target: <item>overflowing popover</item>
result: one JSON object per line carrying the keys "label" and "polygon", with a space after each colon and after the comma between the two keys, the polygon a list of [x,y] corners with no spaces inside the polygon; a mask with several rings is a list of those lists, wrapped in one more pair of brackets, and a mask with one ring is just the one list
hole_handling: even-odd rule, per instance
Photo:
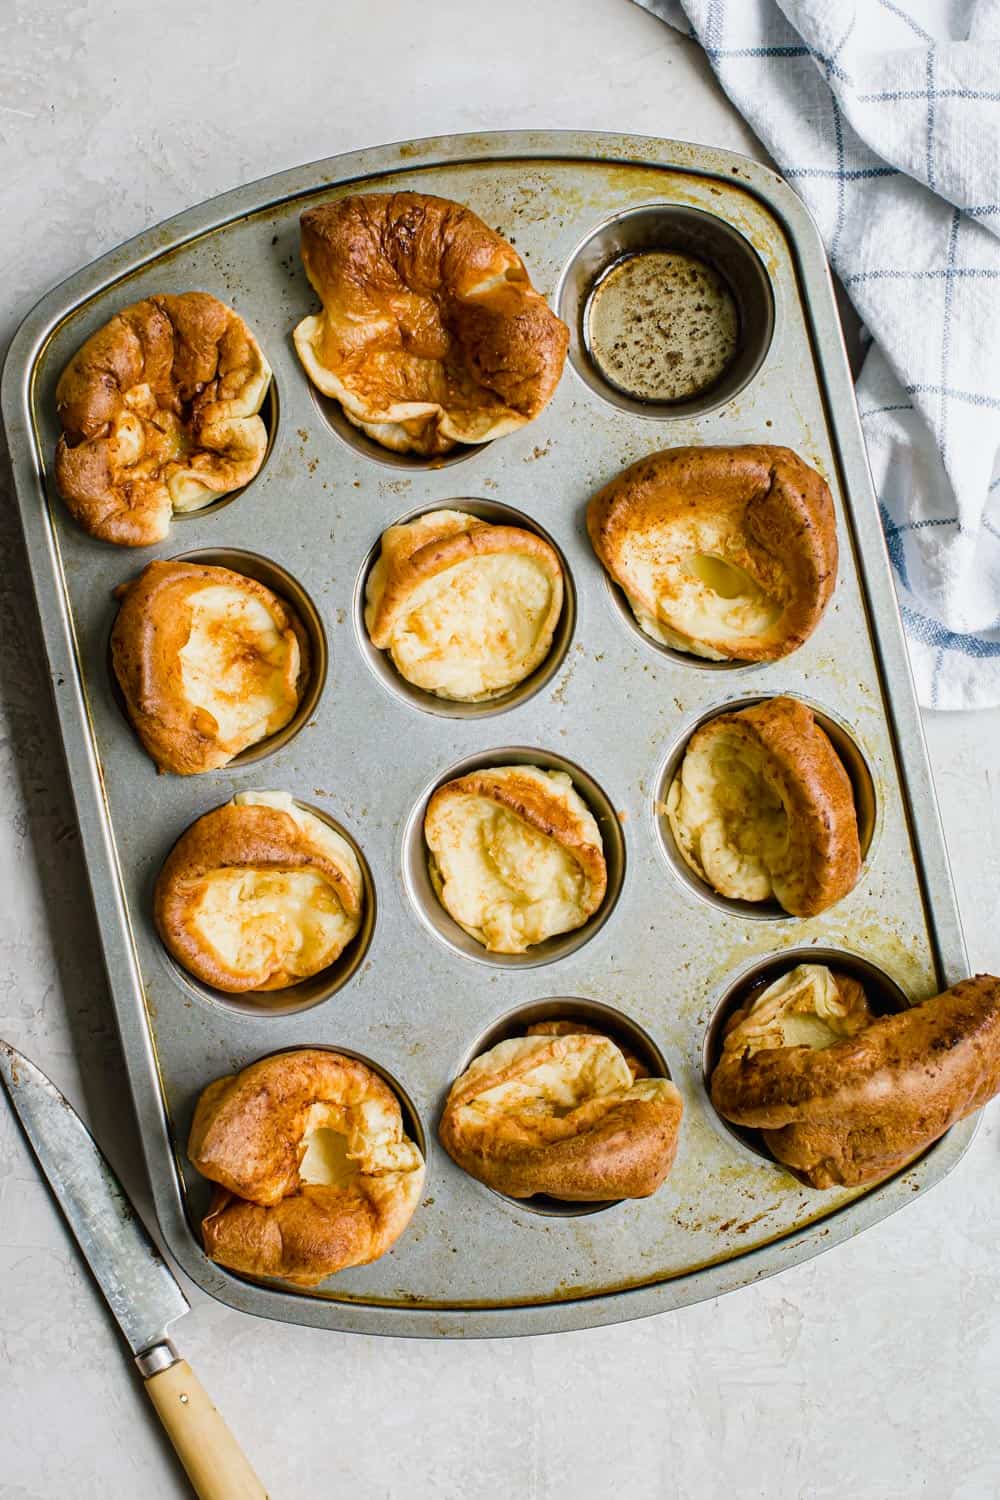
{"label": "overflowing popover", "polygon": [[204,983],[229,993],[279,991],[331,966],[360,930],[365,896],[361,862],[348,840],[320,817],[295,803],[287,792],[241,792],[232,801],[202,816],[185,831],[167,858],[155,885],[154,918],[165,947],[184,968]]}
{"label": "overflowing popover", "polygon": [[419,1201],[424,1179],[424,1162],[418,1146],[406,1136],[398,1097],[374,1070],[357,1059],[333,1051],[305,1049],[272,1055],[206,1087],[196,1105],[187,1152],[197,1170],[219,1186],[202,1228],[205,1250],[211,1260],[249,1276],[279,1278],[309,1288],[346,1267],[368,1264],[383,1255],[403,1233]]}
{"label": "overflowing popover", "polygon": [[123,309],[84,343],[62,373],[56,389],[57,413],[63,429],[56,451],[55,482],[76,520],[95,537],[124,546],[147,546],[165,538],[173,513],[196,511],[247,483],[258,473],[267,448],[267,429],[259,414],[271,381],[271,369],[250,329],[236,312],[205,292],[152,296]]}
{"label": "overflowing popover", "polygon": [[347,419],[385,449],[433,457],[446,453],[457,444],[481,444],[512,431],[536,417],[551,398],[563,370],[569,332],[531,285],[525,266],[513,247],[464,205],[418,192],[353,195],[306,210],[301,217],[301,254],[306,273],[324,308],[303,320],[294,331],[295,346],[307,374],[320,391],[339,402]]}
{"label": "overflowing popover", "polygon": [[440,902],[456,922],[489,952],[517,955],[555,935],[579,928],[600,908],[607,888],[607,870],[600,830],[594,816],[566,773],[516,764],[471,772],[439,787],[430,798],[424,820],[431,882]]}
{"label": "overflowing popover", "polygon": [[398,672],[414,686],[445,699],[474,702],[501,696],[533,673],[548,655],[563,606],[563,571],[557,551],[538,534],[520,527],[487,523],[457,510],[437,510],[404,524],[390,527],[382,535],[380,553],[366,585],[365,625],[374,646],[389,653]]}
{"label": "overflowing popover", "polygon": [[858,981],[820,965],[800,965],[768,987],[732,1016],[711,1081],[711,1097],[719,1114],[731,1123],[760,1131],[770,1153],[812,1187],[855,1186],[883,1178],[907,1164],[953,1125],[985,1104],[1000,1088],[1000,979],[985,975],[963,981],[924,1003],[887,1015],[874,1014]]}
{"label": "overflowing popover", "polygon": [[665,813],[678,851],[691,870],[721,896],[752,903],[776,901],[789,915],[814,916],[849,894],[858,880],[862,861],[857,814],[851,781],[829,738],[806,703],[781,695],[738,711],[719,714],[699,727],[689,739],[679,770],[668,790]]}
{"label": "overflowing popover", "polygon": [[610,1038],[571,1020],[531,1026],[528,1034],[503,1041],[475,1059],[451,1087],[439,1129],[442,1144],[459,1167],[497,1191],[519,1200],[542,1194],[561,1200],[597,1202],[649,1196],[661,1186],[674,1163],[684,1104],[670,1080],[646,1076]]}
{"label": "overflowing popover", "polygon": [[790,449],[761,445],[669,448],[632,464],[591,499],[587,520],[593,548],[612,579],[623,589],[642,630],[658,643],[711,660],[771,661],[795,651],[814,631],[834,590],[839,560],[833,500],[824,479]]}
{"label": "overflowing popover", "polygon": [[116,591],[121,604],[111,634],[112,665],[130,718],[143,745],[160,770],[187,776],[224,766],[245,749],[278,732],[294,717],[310,676],[309,640],[298,616],[290,606],[259,581],[226,568],[181,561],[153,561],[135,580]]}

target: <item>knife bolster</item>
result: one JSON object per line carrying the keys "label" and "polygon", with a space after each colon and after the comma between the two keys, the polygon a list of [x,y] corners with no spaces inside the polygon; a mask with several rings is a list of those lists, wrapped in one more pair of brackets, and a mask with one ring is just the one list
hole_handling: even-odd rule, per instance
{"label": "knife bolster", "polygon": [[148,1379],[176,1364],[180,1357],[177,1351],[169,1339],[164,1339],[135,1357],[135,1363],[143,1379]]}

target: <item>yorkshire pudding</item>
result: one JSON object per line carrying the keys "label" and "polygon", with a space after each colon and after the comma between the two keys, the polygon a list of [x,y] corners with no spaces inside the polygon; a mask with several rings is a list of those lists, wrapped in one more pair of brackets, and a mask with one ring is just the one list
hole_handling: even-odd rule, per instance
{"label": "yorkshire pudding", "polygon": [[537,1026],[530,1035],[503,1041],[474,1060],[451,1088],[439,1128],[441,1142],[459,1167],[497,1191],[517,1199],[542,1194],[568,1201],[596,1201],[646,1197],[656,1191],[668,1175],[676,1155],[683,1105],[676,1087],[666,1078],[637,1078],[621,1050],[610,1038],[588,1030],[567,1034],[558,1022],[547,1035]]}
{"label": "yorkshire pudding", "polygon": [[221,1187],[202,1226],[206,1254],[214,1261],[247,1275],[279,1278],[310,1288],[341,1269],[377,1260],[399,1239],[418,1203],[424,1179],[424,1162],[416,1145],[405,1136],[399,1101],[382,1079],[361,1061],[332,1051],[307,1049],[276,1054],[209,1085],[198,1099],[187,1152],[198,1171]]}
{"label": "yorkshire pudding", "polygon": [[458,924],[490,952],[517,954],[551,936],[581,927],[600,906],[607,886],[607,870],[599,826],[567,774],[527,765],[498,767],[473,772],[445,784],[432,795],[425,815],[424,834],[430,852],[429,871],[438,899]]}
{"label": "yorkshire pudding", "polygon": [[348,420],[385,448],[429,456],[444,454],[457,444],[480,444],[517,429],[538,415],[551,398],[562,372],[569,332],[532,286],[523,263],[510,244],[461,204],[418,193],[353,195],[309,209],[301,216],[301,254],[308,277],[323,305],[323,312],[303,319],[293,335],[301,362],[317,388],[340,403]]}
{"label": "yorkshire pudding", "polygon": [[112,663],[130,718],[146,750],[161,770],[188,775],[224,766],[242,750],[279,731],[294,716],[309,674],[308,638],[295,612],[259,581],[225,568],[190,563],[153,561],[133,582],[116,591],[121,603],[111,636]]}
{"label": "yorkshire pudding", "polygon": [[760,1130],[770,1153],[813,1187],[854,1186],[880,1179],[901,1168],[961,1119],[983,1106],[1000,1088],[1000,979],[983,975],[964,981],[924,1003],[891,1015],[873,1016],[857,983],[817,965],[805,965],[773,984],[733,1018],[711,1081],[711,1098],[720,1115],[734,1124]]}
{"label": "yorkshire pudding", "polygon": [[317,816],[297,806],[286,792],[247,792],[196,820],[175,844],[157,879],[153,913],[162,940],[175,959],[199,980],[230,993],[283,989],[333,964],[360,928],[364,895],[361,865],[347,840]]}
{"label": "yorkshire pudding", "polygon": [[563,603],[563,573],[556,551],[536,533],[514,526],[492,525],[460,511],[439,510],[386,530],[366,588],[365,624],[374,646],[389,652],[399,673],[415,686],[444,698],[463,701],[485,700],[503,693],[530,675],[548,655]]}
{"label": "yorkshire pudding", "polygon": [[249,328],[233,310],[204,292],[156,295],[125,308],[86,341],[63,372],[56,389],[57,413],[64,430],[56,449],[56,484],[76,520],[93,536],[124,546],[148,546],[165,538],[173,512],[195,511],[248,482],[257,474],[266,452],[267,432],[259,413],[271,379],[271,370]]}
{"label": "yorkshire pudding", "polygon": [[694,872],[721,895],[749,902],[777,901],[790,915],[815,916],[851,892],[860,874],[861,860],[857,815],[850,780],[828,737],[804,702],[788,697],[775,697],[737,712],[719,714],[696,730],[687,745],[680,771],[669,788],[666,811],[677,849]]}
{"label": "yorkshire pudding", "polygon": [[715,660],[771,661],[798,648],[816,628],[835,586],[839,553],[831,492],[819,474],[789,449],[762,445],[669,448],[631,465],[593,498],[588,509],[588,528],[594,549],[613,580],[623,588],[641,629],[655,640],[685,652]]}

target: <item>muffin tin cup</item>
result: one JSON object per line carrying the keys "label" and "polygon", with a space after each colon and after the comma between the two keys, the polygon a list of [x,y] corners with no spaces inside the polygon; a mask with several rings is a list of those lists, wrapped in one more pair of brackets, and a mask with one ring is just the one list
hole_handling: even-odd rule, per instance
{"label": "muffin tin cup", "polygon": [[[570,255],[557,292],[557,309],[570,330],[569,359],[578,377],[598,396],[632,415],[664,420],[704,415],[731,400],[755,378],[770,349],[775,323],[774,296],[767,271],[749,240],[723,218],[683,203],[657,202],[629,209],[595,227]],[[677,252],[709,266],[725,283],[736,304],[739,326],[736,353],[712,384],[684,399],[656,401],[636,397],[608,379],[590,346],[588,329],[591,300],[607,275],[629,257],[656,251]]]}
{"label": "muffin tin cup", "polygon": [[762,1131],[735,1125],[718,1114],[711,1099],[711,1077],[722,1053],[726,1027],[731,1016],[753,996],[801,964],[820,964],[843,972],[862,983],[871,1009],[880,1017],[907,1009],[912,1002],[900,985],[882,968],[870,960],[850,950],[824,946],[808,946],[791,948],[756,960],[743,968],[735,978],[731,979],[713,1003],[705,1033],[702,1057],[702,1082],[712,1116],[726,1133],[752,1154],[788,1174],[792,1170],[776,1160],[764,1144]]}
{"label": "muffin tin cup", "polygon": [[[302,585],[283,567],[260,554],[236,548],[206,548],[173,555],[165,561],[226,568],[263,584],[293,610],[306,636],[309,656],[307,675],[296,711],[281,729],[244,749],[223,766],[195,774],[202,776],[241,769],[264,759],[290,743],[315,713],[325,687],[329,656],[325,630],[316,606]],[[117,614],[116,609],[108,630],[106,659],[111,695],[130,730],[135,731],[113,664],[111,639]],[[123,582],[138,578],[140,569]]]}
{"label": "muffin tin cup", "polygon": [[[793,923],[810,920],[787,912],[774,900],[757,903],[723,896],[698,875],[682,856],[671,830],[666,810],[670,789],[681,768],[689,741],[701,727],[723,714],[730,714],[766,701],[781,694],[757,694],[724,702],[704,712],[674,741],[655,776],[652,817],[659,849],[671,873],[696,897],[723,912],[749,920]],[[852,730],[829,709],[798,693],[791,695],[811,709],[817,724],[827,735],[850,780],[856,809],[862,865],[854,889],[864,878],[866,869],[873,858],[881,822],[881,808],[869,759]]]}
{"label": "muffin tin cup", "polygon": [[367,582],[381,552],[381,534],[365,557],[355,585],[352,610],[358,649],[382,685],[397,698],[424,712],[451,719],[477,719],[498,715],[525,703],[549,683],[562,666],[573,637],[576,619],[576,590],[568,562],[552,536],[532,518],[508,505],[463,497],[418,507],[388,525],[404,525],[441,509],[464,512],[490,524],[522,528],[542,538],[557,552],[562,569],[564,592],[562,611],[547,656],[530,675],[510,688],[487,699],[471,702],[446,699],[415,686],[398,671],[388,650],[381,650],[372,643],[364,622]]}
{"label": "muffin tin cup", "polygon": [[[294,1045],[263,1053],[242,1066],[247,1067],[271,1058],[305,1050],[331,1052],[360,1062],[381,1078],[400,1104],[404,1134],[417,1145],[425,1164],[429,1168],[427,1137],[420,1114],[409,1092],[389,1069],[369,1056],[349,1047],[327,1042],[304,1041]],[[200,1221],[208,1212],[215,1185],[199,1173],[191,1163],[186,1196],[188,1217],[193,1232],[200,1241]],[[279,1279],[255,1278],[227,1269],[226,1274],[261,1285],[291,1290],[292,1285]]]}
{"label": "muffin tin cup", "polygon": [[[651,1077],[671,1077],[665,1055],[645,1030],[619,1010],[602,1002],[575,997],[556,997],[531,1002],[513,1009],[493,1022],[477,1039],[453,1075],[456,1079],[463,1074],[475,1059],[503,1041],[525,1035],[530,1026],[542,1021],[570,1020],[579,1022],[601,1032],[644,1064]],[[529,1213],[555,1218],[576,1218],[602,1212],[625,1200],[615,1199],[580,1202],[559,1199],[546,1194],[536,1194],[529,1198],[515,1198],[480,1182],[479,1184],[497,1197]]]}
{"label": "muffin tin cup", "polygon": [[[625,881],[626,845],[621,823],[606,792],[586,771],[567,759],[540,749],[517,746],[500,748],[476,754],[452,765],[429,785],[419,797],[403,828],[401,851],[403,883],[415,913],[426,929],[456,954],[494,968],[514,970],[541,967],[568,956],[595,938],[612,916]],[[607,885],[603,901],[597,911],[580,927],[551,937],[520,954],[491,953],[455,921],[438,900],[429,871],[429,851],[422,827],[431,795],[448,782],[476,771],[511,765],[532,765],[546,771],[564,771],[594,816],[601,834],[607,870]]]}
{"label": "muffin tin cup", "polygon": [[[299,810],[312,814],[345,839],[355,854],[361,871],[363,891],[361,921],[358,931],[333,962],[315,974],[285,988],[263,991],[228,992],[207,984],[188,971],[159,938],[160,953],[176,982],[199,999],[244,1017],[256,1019],[278,1019],[307,1011],[329,1000],[347,985],[362,965],[371,944],[377,920],[377,896],[374,881],[363,851],[348,830],[322,809],[298,798],[292,798]],[[168,850],[156,871],[157,876],[168,854]]]}

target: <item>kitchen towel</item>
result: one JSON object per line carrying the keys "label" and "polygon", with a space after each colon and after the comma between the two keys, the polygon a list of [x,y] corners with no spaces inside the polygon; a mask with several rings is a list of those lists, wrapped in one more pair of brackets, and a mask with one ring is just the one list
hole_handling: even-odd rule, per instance
{"label": "kitchen towel", "polygon": [[700,42],[722,86],[816,218],[832,264],[872,339],[857,384],[857,398],[920,701],[931,709],[968,709],[1000,703],[1000,0],[684,0],[636,0],[639,4]]}

